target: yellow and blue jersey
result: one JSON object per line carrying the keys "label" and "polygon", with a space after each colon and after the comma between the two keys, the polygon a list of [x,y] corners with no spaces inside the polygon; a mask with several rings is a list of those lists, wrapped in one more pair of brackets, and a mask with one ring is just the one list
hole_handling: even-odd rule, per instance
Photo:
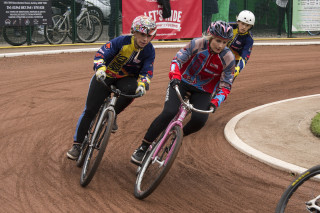
{"label": "yellow and blue jersey", "polygon": [[254,41],[251,32],[249,31],[245,33],[241,34],[239,32],[237,23],[230,23],[230,24],[233,28],[233,36],[232,40],[228,43],[228,46],[231,50],[235,56],[236,62],[237,60],[237,65],[235,65],[240,67],[240,71],[244,68],[247,63],[249,59],[251,54]]}
{"label": "yellow and blue jersey", "polygon": [[94,58],[94,70],[102,69],[106,72],[108,77],[115,78],[122,78],[128,76],[133,76],[137,78],[139,83],[144,83],[147,90],[150,82],[150,81],[153,76],[153,69],[155,57],[155,51],[153,45],[150,43],[146,45],[143,49],[137,49],[134,45],[134,36],[130,36],[121,36],[109,41],[98,50]]}

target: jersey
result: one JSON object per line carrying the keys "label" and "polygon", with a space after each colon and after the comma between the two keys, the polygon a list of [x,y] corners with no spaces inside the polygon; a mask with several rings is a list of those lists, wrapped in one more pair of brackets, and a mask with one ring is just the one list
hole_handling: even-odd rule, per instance
{"label": "jersey", "polygon": [[231,89],[235,67],[235,58],[230,49],[226,47],[218,54],[211,52],[209,45],[209,41],[205,38],[195,38],[187,46],[178,51],[178,52],[172,61],[169,77],[171,79],[177,78],[205,92],[211,93],[215,93],[215,95],[211,101],[217,108],[226,99]]}
{"label": "jersey", "polygon": [[108,42],[99,49],[96,54],[94,58],[94,70],[96,71],[101,69],[106,71],[107,77],[116,78],[122,78],[128,76],[133,76],[137,78],[139,86],[142,83],[148,91],[151,78],[153,77],[153,71],[155,56],[155,49],[151,43],[147,44],[143,49],[137,49],[134,45],[134,36],[120,36]]}
{"label": "jersey", "polygon": [[232,40],[228,43],[228,46],[232,51],[235,56],[236,62],[237,60],[237,65],[235,65],[240,67],[239,73],[244,68],[248,61],[249,60],[253,45],[254,41],[250,31],[243,34],[238,33],[238,25],[235,23],[230,23],[230,24],[233,28],[233,36]]}

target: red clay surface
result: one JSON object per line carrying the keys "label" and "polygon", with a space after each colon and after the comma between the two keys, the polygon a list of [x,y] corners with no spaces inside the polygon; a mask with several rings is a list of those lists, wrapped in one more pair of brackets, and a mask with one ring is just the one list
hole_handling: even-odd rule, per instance
{"label": "red clay surface", "polygon": [[66,151],[70,148],[77,120],[84,106],[89,82],[93,73],[92,69],[94,52],[84,53],[4,58],[0,59],[0,106],[1,110],[0,121],[0,188],[1,212],[159,212],[273,212],[279,198],[284,190],[293,179],[289,174],[270,167],[239,152],[226,141],[223,133],[226,123],[234,116],[248,109],[268,103],[285,99],[320,93],[319,81],[320,77],[318,62],[320,56],[319,46],[255,46],[249,64],[237,79],[227,100],[209,119],[206,126],[199,132],[184,139],[184,143],[174,164],[167,176],[155,192],[143,201],[137,200],[133,195],[136,166],[130,163],[130,155],[139,144],[149,125],[162,108],[168,81],[168,71],[171,60],[178,49],[157,49],[154,76],[150,89],[145,96],[134,101],[118,118],[119,131],[112,136],[101,164],[91,183],[84,189],[79,183],[81,169],[75,166],[75,162],[66,159]]}

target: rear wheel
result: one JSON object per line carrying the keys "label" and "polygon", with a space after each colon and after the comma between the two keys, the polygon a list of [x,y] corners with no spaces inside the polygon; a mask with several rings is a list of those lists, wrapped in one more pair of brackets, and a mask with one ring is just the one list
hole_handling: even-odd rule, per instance
{"label": "rear wheel", "polygon": [[80,179],[80,183],[83,187],[88,185],[92,179],[102,159],[104,153],[111,134],[112,127],[114,120],[114,112],[110,111],[108,111],[106,117],[99,127],[98,125],[94,132],[97,132],[96,137],[93,139],[88,147],[88,149],[84,162],[82,170]]}
{"label": "rear wheel", "polygon": [[320,174],[320,164],[309,169],[301,174],[291,183],[283,194],[277,205],[276,209],[276,213],[303,212],[320,212],[320,191],[319,176],[317,177],[318,181],[313,180],[314,177]]}
{"label": "rear wheel", "polygon": [[[170,169],[176,157],[181,146],[182,142],[183,135],[182,134],[182,130],[180,126],[173,126],[164,140],[163,143],[158,142],[147,155],[143,161],[142,165],[138,174],[135,185],[134,192],[135,197],[139,199],[143,199],[150,195],[157,187],[161,182],[167,173]],[[157,148],[159,150],[157,153]]]}

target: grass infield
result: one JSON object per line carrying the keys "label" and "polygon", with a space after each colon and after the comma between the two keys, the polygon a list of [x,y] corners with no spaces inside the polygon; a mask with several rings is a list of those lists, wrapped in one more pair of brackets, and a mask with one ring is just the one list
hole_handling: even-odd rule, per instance
{"label": "grass infield", "polygon": [[320,113],[317,113],[317,114],[312,120],[310,127],[311,131],[315,136],[320,137]]}

